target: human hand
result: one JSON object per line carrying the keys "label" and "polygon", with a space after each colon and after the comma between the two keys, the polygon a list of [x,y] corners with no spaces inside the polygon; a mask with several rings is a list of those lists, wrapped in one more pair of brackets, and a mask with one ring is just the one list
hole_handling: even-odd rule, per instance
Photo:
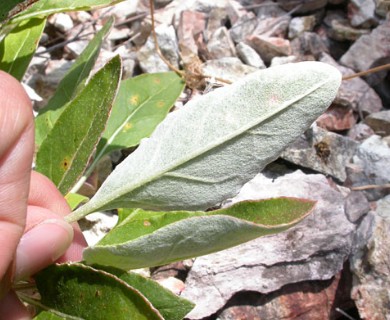
{"label": "human hand", "polygon": [[0,319],[15,320],[27,319],[31,318],[27,310],[10,288],[14,280],[26,279],[45,267],[56,261],[76,261],[81,259],[81,251],[86,244],[81,232],[76,224],[72,226],[65,222],[63,218],[70,210],[65,200],[50,180],[36,172],[31,171],[34,146],[34,126],[31,103],[19,82],[0,70],[0,222]]}

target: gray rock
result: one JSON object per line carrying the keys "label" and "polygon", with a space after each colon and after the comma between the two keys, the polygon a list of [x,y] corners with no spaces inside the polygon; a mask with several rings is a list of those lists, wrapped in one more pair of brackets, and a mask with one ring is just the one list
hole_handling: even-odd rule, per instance
{"label": "gray rock", "polygon": [[390,309],[390,282],[389,278],[390,270],[390,195],[378,201],[376,211],[366,216],[358,230],[355,243],[355,249],[350,259],[351,269],[354,275],[354,284],[351,297],[355,300],[356,306],[362,319],[389,319]]}
{"label": "gray rock", "polygon": [[175,6],[174,2],[175,2],[177,7],[176,9],[176,13],[179,11],[186,10],[197,11],[205,13],[209,13],[212,10],[218,8],[224,9],[225,8],[229,5],[230,0],[216,0],[212,1],[206,0],[188,0],[184,1],[180,0],[176,0],[171,3]]}
{"label": "gray rock", "polygon": [[73,21],[69,15],[64,13],[59,13],[50,17],[49,22],[53,24],[55,28],[64,33],[65,33],[72,29],[74,25]]}
{"label": "gray rock", "polygon": [[388,58],[390,54],[390,18],[389,18],[373,30],[370,34],[361,36],[356,42],[354,42],[347,52],[340,58],[340,63],[356,71],[364,71],[370,69],[378,61]]}
{"label": "gray rock", "polygon": [[370,205],[368,201],[363,192],[355,191],[351,191],[345,199],[345,212],[347,217],[350,222],[355,223],[366,214],[370,211]]}
{"label": "gray rock", "polygon": [[[27,83],[30,86],[44,99],[36,103],[35,107],[40,108],[45,106],[50,98],[54,93],[57,88],[59,83],[62,79],[66,73],[72,66],[73,62],[63,59],[59,60],[49,59],[46,65],[41,65],[46,67],[45,75],[39,72],[34,73],[28,80]],[[30,62],[30,68],[35,65],[34,58],[31,64]],[[42,71],[39,68],[38,71]]]}
{"label": "gray rock", "polygon": [[262,69],[266,68],[265,64],[261,58],[253,48],[243,42],[240,42],[236,47],[237,54],[240,59],[247,65],[257,68]]}
{"label": "gray rock", "polygon": [[155,0],[155,4],[156,8],[160,8],[164,7],[173,1],[171,0]]}
{"label": "gray rock", "polygon": [[120,45],[114,52],[115,54],[119,54],[121,56],[122,60],[122,65],[123,71],[122,78],[125,79],[132,77],[135,66],[136,55],[135,52],[131,52],[125,45]]}
{"label": "gray rock", "polygon": [[[352,187],[379,185],[390,184],[390,149],[386,142],[384,142],[378,135],[373,135],[361,143],[358,147],[355,155],[352,159],[352,163],[346,165],[346,169],[348,177],[346,184]],[[367,198],[371,201],[377,200],[390,193],[390,189],[382,188],[372,188],[363,191]]]}
{"label": "gray rock", "polygon": [[239,17],[235,24],[234,23],[232,27],[229,31],[232,39],[235,43],[244,42],[248,36],[250,36],[256,28],[258,24],[258,22],[257,17],[251,12],[249,12],[244,15]]}
{"label": "gray rock", "polygon": [[325,7],[327,3],[328,0],[307,0],[303,2],[300,0],[277,0],[277,1],[284,10],[289,11],[297,8],[299,9],[294,12],[297,13],[305,13],[314,11]]}
{"label": "gray rock", "polygon": [[261,5],[254,9],[259,20],[266,19],[270,17],[274,17],[275,18],[285,16],[287,12],[281,8],[281,6],[277,3],[276,3],[271,0],[265,0],[259,1],[259,5],[261,2]]}
{"label": "gray rock", "polygon": [[380,16],[384,18],[385,18],[387,13],[390,12],[390,4],[388,0],[375,0],[376,4],[376,6],[375,13]]}
{"label": "gray rock", "polygon": [[372,26],[376,26],[378,23],[377,19],[375,15],[375,0],[351,0],[348,7],[348,11],[350,19],[351,25],[355,27],[361,27],[368,28]]}
{"label": "gray rock", "polygon": [[[207,18],[208,16],[206,30],[203,30],[206,41],[206,42],[210,40],[213,35],[213,34],[220,32],[221,27],[225,26],[228,18],[227,13],[227,9],[225,8],[214,8],[208,13]],[[226,33],[228,32],[226,28]]]}
{"label": "gray rock", "polygon": [[387,110],[378,112],[371,114],[365,118],[365,123],[378,135],[382,136],[382,137],[390,135],[390,110]]}
{"label": "gray rock", "polygon": [[115,18],[115,22],[117,23],[121,23],[127,18],[137,13],[137,9],[139,5],[139,0],[133,0],[131,1],[124,1],[111,6],[106,8],[98,9],[94,10],[94,14],[96,17],[100,17],[106,15],[113,15]]}
{"label": "gray rock", "polygon": [[238,19],[247,13],[246,12],[246,11],[240,3],[236,1],[230,1],[229,4],[226,9],[227,14],[232,25],[236,24]]}
{"label": "gray rock", "polygon": [[207,45],[208,50],[212,59],[217,59],[227,57],[236,57],[236,52],[234,44],[230,37],[228,30],[224,27],[220,27],[213,33]]}
{"label": "gray rock", "polygon": [[195,38],[203,37],[202,34],[206,27],[207,19],[206,14],[199,12],[195,12],[186,10],[181,12],[179,23],[177,27],[177,33],[181,55],[184,63],[190,63],[193,58],[198,56],[198,46],[197,42]]}
{"label": "gray rock", "polygon": [[369,29],[365,29],[352,27],[349,21],[346,16],[345,12],[340,10],[331,10],[327,12],[324,22],[328,27],[327,34],[331,39],[338,41],[356,41],[360,36],[371,33]]}
{"label": "gray rock", "polygon": [[292,54],[298,57],[300,61],[312,60],[316,60],[320,55],[329,51],[327,44],[317,33],[311,32],[303,32],[301,35],[295,38],[291,42]]}
{"label": "gray rock", "polygon": [[298,171],[273,180],[260,175],[243,187],[239,195],[228,203],[251,199],[260,199],[283,196],[310,198],[318,201],[313,213],[302,222],[292,229],[283,233],[254,240],[242,245],[220,252],[202,257],[196,259],[186,279],[186,287],[182,295],[196,303],[195,309],[188,315],[188,319],[200,319],[216,312],[236,293],[242,291],[254,291],[262,293],[268,293],[279,289],[286,284],[309,280],[330,279],[341,270],[343,264],[350,252],[355,226],[349,222],[345,215],[343,195],[331,186],[323,175],[306,175]]}
{"label": "gray rock", "polygon": [[373,130],[367,125],[363,123],[359,122],[361,123],[358,123],[349,130],[347,136],[352,139],[356,141],[362,141],[375,134]]}
{"label": "gray rock", "polygon": [[272,67],[284,64],[295,62],[297,61],[297,57],[295,56],[288,56],[284,57],[274,57],[271,61],[270,67]]}
{"label": "gray rock", "polygon": [[32,68],[43,75],[45,73],[45,69],[50,65],[52,60],[49,52],[45,52],[46,48],[42,46],[39,46],[36,51],[37,54],[33,56],[32,60],[30,61],[29,68]]}
{"label": "gray rock", "polygon": [[292,39],[298,36],[302,33],[306,31],[312,31],[314,27],[316,20],[314,15],[308,15],[310,16],[294,17],[290,22],[288,35],[289,39]]}
{"label": "gray rock", "polygon": [[385,136],[387,137],[383,137],[382,139],[390,148],[390,136]]}
{"label": "gray rock", "polygon": [[[346,107],[347,108],[351,108],[363,119],[365,115],[380,111],[383,107],[381,99],[378,95],[365,81],[360,78],[354,78],[342,82],[336,98],[334,104]],[[345,76],[354,74],[353,70],[343,67],[336,63],[330,55],[323,53],[319,60],[334,66]]]}
{"label": "gray rock", "polygon": [[46,84],[50,87],[57,87],[59,83],[63,78],[73,64],[73,63],[74,62],[63,59],[59,60],[53,60],[50,60],[47,66],[46,71],[46,77],[47,81]]}
{"label": "gray rock", "polygon": [[231,57],[222,58],[217,60],[210,60],[203,64],[202,69],[204,74],[222,78],[223,79],[228,80],[233,82],[241,78],[250,73],[257,71],[258,69],[242,63],[239,58]]}
{"label": "gray rock", "polygon": [[[158,72],[169,71],[169,68],[166,64],[158,55],[155,49],[155,45],[152,36],[149,36],[148,40],[142,48],[138,51],[137,56],[141,69],[146,73],[153,73]],[[178,51],[178,46],[175,31],[173,26],[161,25],[156,28],[157,38],[161,51],[166,59],[174,66],[178,67],[179,58]]]}
{"label": "gray rock", "polygon": [[356,151],[358,146],[358,143],[344,136],[331,132],[329,132],[316,126],[312,126],[309,130],[283,152],[281,156],[284,159],[300,166],[314,170],[332,176],[342,182],[346,180],[347,176],[345,168],[348,163],[350,162]]}
{"label": "gray rock", "polygon": [[329,4],[338,5],[343,3],[347,1],[345,0],[328,0],[328,2]]}
{"label": "gray rock", "polygon": [[132,36],[132,31],[127,27],[118,28],[114,27],[115,28],[112,28],[107,38],[111,41],[118,41],[130,38],[131,34]]}
{"label": "gray rock", "polygon": [[80,41],[76,41],[68,43],[65,47],[65,49],[70,58],[73,59],[77,58],[84,50],[87,46],[89,42],[88,40],[78,40]]}
{"label": "gray rock", "polygon": [[258,18],[258,24],[256,28],[253,33],[259,35],[269,37],[276,37],[285,38],[287,34],[289,25],[291,20],[291,18],[288,14],[280,17],[273,17],[273,16],[261,19]]}
{"label": "gray rock", "polygon": [[118,219],[117,215],[107,212],[97,212],[88,215],[79,221],[80,227],[87,242],[89,246],[93,246],[105,236],[116,224]]}

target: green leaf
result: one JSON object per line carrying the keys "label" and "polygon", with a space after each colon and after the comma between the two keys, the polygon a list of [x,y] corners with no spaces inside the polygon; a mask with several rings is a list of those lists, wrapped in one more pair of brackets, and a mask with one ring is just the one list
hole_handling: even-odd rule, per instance
{"label": "green leaf", "polygon": [[138,145],[141,139],[149,136],[155,128],[165,117],[183,90],[185,85],[180,76],[173,72],[166,73],[146,74],[122,81],[105,131],[97,148],[97,159],[114,150],[126,148]]}
{"label": "green leaf", "polygon": [[73,210],[79,206],[80,204],[85,203],[89,200],[89,198],[80,194],[74,193],[67,193],[65,197],[66,200],[71,209],[72,210]]}
{"label": "green leaf", "polygon": [[131,210],[99,243],[92,247],[86,248],[83,253],[84,260],[89,264],[109,265],[128,270],[129,269],[161,265],[222,250],[259,237],[284,231],[297,223],[310,213],[316,202],[307,200],[290,198],[278,198],[259,201],[247,201],[236,204],[229,208],[208,212],[199,212],[179,211],[163,212],[145,211],[141,209]]}
{"label": "green leaf", "polygon": [[160,313],[164,319],[175,320],[181,320],[193,309],[194,305],[193,303],[172,293],[170,290],[166,289],[153,280],[144,277],[138,274],[111,267],[93,266],[98,269],[102,268],[106,271],[114,275],[125,282],[132,287],[137,290],[148,299],[148,300]]}
{"label": "green leaf", "polygon": [[47,19],[37,18],[32,18],[32,19],[21,21],[0,43],[0,69],[12,75],[19,80],[22,79],[37,48],[42,33]]}
{"label": "green leaf", "polygon": [[319,115],[323,113],[336,96],[341,80],[341,73],[332,66],[318,62],[303,62],[279,66],[256,72],[229,86],[221,88],[191,101],[183,108],[170,114],[156,129],[150,138],[143,141],[137,149],[114,170],[91,200],[68,217],[69,221],[76,220],[93,211],[115,208],[130,207],[158,210],[195,210],[208,208],[237,193],[243,184],[250,180],[270,162],[276,159],[284,149],[305,131]]}
{"label": "green leaf", "polygon": [[104,26],[89,43],[80,56],[78,57],[59,84],[55,93],[46,106],[40,112],[35,121],[36,132],[35,139],[36,145],[40,146],[42,142],[53,127],[57,120],[64,110],[65,105],[74,98],[79,91],[85,86],[85,83],[95,63],[101,48],[103,40],[108,33],[113,23],[113,19],[111,17]]}
{"label": "green leaf", "polygon": [[26,10],[15,16],[10,22],[14,23],[24,19],[39,16],[46,17],[55,13],[63,12],[76,11],[85,11],[108,6],[124,1],[125,0],[40,0],[32,5]]}
{"label": "green leaf", "polygon": [[43,311],[33,318],[33,320],[68,320],[73,319],[80,320],[81,318],[70,317],[69,315],[61,315],[63,316],[57,315],[61,313],[59,313],[47,311]]}
{"label": "green leaf", "polygon": [[71,316],[81,317],[86,320],[119,320],[123,319],[142,320],[159,320],[163,319],[159,313],[141,293],[129,285],[124,281],[107,272],[83,265],[79,263],[67,264],[53,265],[38,273],[35,277],[37,287],[41,296],[41,304],[50,308]]}
{"label": "green leaf", "polygon": [[30,5],[39,0],[3,0],[1,5],[0,8],[0,23],[1,23],[5,20],[6,20],[15,14],[25,9]]}
{"label": "green leaf", "polygon": [[142,139],[149,136],[160,122],[164,119],[178,97],[183,90],[185,85],[181,78],[175,72],[164,72],[166,73],[146,74],[125,80],[121,82],[120,88],[113,107],[111,113],[107,126],[97,147],[96,156],[82,178],[75,187],[75,192],[79,189],[93,171],[97,164],[104,156],[112,151],[138,145]]}
{"label": "green leaf", "polygon": [[52,180],[63,194],[66,194],[69,190],[77,181],[82,174],[95,147],[96,147],[106,123],[118,88],[121,75],[121,63],[119,55],[110,61],[99,71],[95,74],[88,84],[73,101],[71,101],[59,118],[45,140],[43,141],[36,158],[36,170],[44,174]]}

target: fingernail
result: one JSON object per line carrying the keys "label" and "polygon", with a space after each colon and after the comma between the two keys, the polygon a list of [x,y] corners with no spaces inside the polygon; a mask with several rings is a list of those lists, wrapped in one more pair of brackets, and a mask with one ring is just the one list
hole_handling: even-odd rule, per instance
{"label": "fingernail", "polygon": [[15,271],[15,280],[20,280],[28,277],[54,262],[63,255],[72,242],[73,238],[73,229],[70,224],[69,224],[63,220],[49,219],[37,225],[26,233],[22,237],[17,248],[16,254]]}

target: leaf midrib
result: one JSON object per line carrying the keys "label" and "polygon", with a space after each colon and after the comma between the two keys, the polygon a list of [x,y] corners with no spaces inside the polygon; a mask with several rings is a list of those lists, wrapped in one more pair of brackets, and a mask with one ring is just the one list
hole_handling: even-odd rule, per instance
{"label": "leaf midrib", "polygon": [[115,198],[119,198],[126,194],[135,190],[139,188],[148,183],[153,181],[176,168],[177,168],[191,160],[196,158],[205,153],[231,140],[263,122],[264,120],[268,119],[304,98],[320,88],[332,79],[328,78],[305,92],[297,97],[282,104],[281,107],[269,113],[265,116],[263,116],[254,121],[249,123],[249,125],[240,128],[234,131],[230,134],[226,135],[212,143],[207,145],[203,148],[201,148],[185,157],[182,158],[178,161],[174,162],[169,166],[153,175],[148,177],[148,179],[144,179],[133,185],[132,184],[128,189],[125,184],[124,189],[115,189]]}

